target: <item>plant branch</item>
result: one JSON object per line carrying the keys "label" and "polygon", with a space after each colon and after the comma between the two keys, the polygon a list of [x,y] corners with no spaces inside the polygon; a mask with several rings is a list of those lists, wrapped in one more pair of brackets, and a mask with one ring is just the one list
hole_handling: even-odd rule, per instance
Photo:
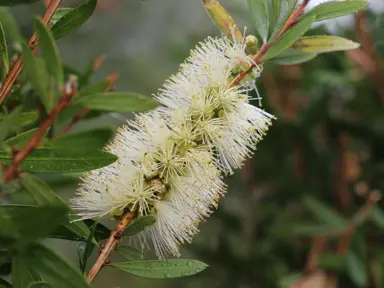
{"label": "plant branch", "polygon": [[297,20],[303,13],[307,5],[309,4],[310,0],[304,0],[296,9],[290,16],[278,34],[273,40],[268,43],[264,43],[258,52],[254,55],[252,63],[246,70],[242,72],[234,79],[230,85],[232,87],[238,85],[240,82],[253,68],[262,63],[262,58],[268,51],[292,26],[296,24]]}
{"label": "plant branch", "polygon": [[[19,56],[15,63],[10,70],[7,75],[5,79],[3,84],[0,89],[0,104],[2,103],[9,93],[13,85],[18,77],[22,71],[22,63],[23,57]],[[62,0],[52,0],[47,8],[42,20],[46,24],[48,24],[50,20],[59,6]],[[37,46],[37,41],[36,43],[37,37],[34,32],[29,41],[29,46],[34,50]]]}
{"label": "plant branch", "polygon": [[90,270],[88,274],[87,279],[88,283],[91,283],[99,272],[108,262],[108,258],[110,254],[114,251],[122,237],[124,232],[135,216],[136,212],[127,212],[121,219],[117,227],[111,233],[104,247],[101,251],[101,253],[93,266]]}
{"label": "plant branch", "polygon": [[58,103],[48,116],[43,120],[38,129],[32,137],[24,147],[20,150],[13,149],[13,153],[12,162],[9,166],[4,166],[4,183],[8,182],[13,179],[16,178],[19,173],[19,168],[20,164],[24,161],[27,156],[39,146],[41,140],[44,136],[49,128],[53,123],[57,117],[63,110],[66,107],[70,105],[72,97],[76,94],[76,83],[75,78],[67,83],[67,87],[64,88],[61,96]]}
{"label": "plant branch", "polygon": [[[84,108],[79,111],[63,130],[58,133],[54,138],[56,139],[61,137],[70,131],[73,127],[76,124],[87,115],[90,110],[88,108]],[[105,92],[109,92],[114,90],[119,74],[119,72],[114,72],[110,74],[110,75],[106,77],[105,81],[110,83],[109,87],[105,90]]]}
{"label": "plant branch", "polygon": [[[90,270],[88,274],[87,279],[88,283],[91,283],[99,272],[108,262],[108,258],[111,252],[114,251],[117,246],[118,241],[122,238],[123,233],[126,229],[134,217],[136,212],[129,212],[124,215],[116,229],[112,231],[110,236],[107,241],[105,247],[101,251],[101,253],[93,266]],[[245,75],[251,71],[256,65],[261,63],[261,58],[276,41],[295,23],[297,19],[303,12],[309,0],[305,0],[292,14],[289,18],[277,37],[272,41],[268,44],[264,44],[258,52],[253,58],[253,64],[249,66],[247,70],[239,74],[230,85],[230,87],[238,85]],[[208,1],[203,0],[204,3]]]}

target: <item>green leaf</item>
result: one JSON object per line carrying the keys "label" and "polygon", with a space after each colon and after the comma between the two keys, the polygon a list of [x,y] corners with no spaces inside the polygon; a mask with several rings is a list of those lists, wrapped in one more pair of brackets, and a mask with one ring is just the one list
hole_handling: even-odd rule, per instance
{"label": "green leaf", "polygon": [[34,244],[26,253],[22,254],[25,264],[30,267],[31,270],[41,275],[45,282],[49,283],[52,287],[59,288],[89,288],[89,286],[82,275],[66,260],[61,256],[55,253],[55,252],[41,244]]}
{"label": "green leaf", "polygon": [[30,284],[29,288],[49,288],[53,287],[49,284],[45,282],[39,281],[40,282],[35,282]]}
{"label": "green leaf", "polygon": [[269,26],[269,15],[268,8],[266,0],[248,0],[248,3],[254,26],[261,39],[265,42],[266,42],[268,38]]}
{"label": "green leaf", "polygon": [[127,228],[124,233],[124,236],[131,236],[136,234],[142,231],[149,226],[153,225],[156,221],[156,218],[153,216],[143,216],[132,222]]}
{"label": "green leaf", "polygon": [[276,64],[281,65],[296,65],[304,63],[313,59],[318,55],[315,53],[310,53],[302,52],[291,49],[287,49],[284,53],[281,54],[277,57],[272,60],[271,61]]}
{"label": "green leaf", "polygon": [[62,206],[36,206],[14,205],[0,205],[0,223],[3,223],[0,227],[0,246],[8,247],[11,249],[19,249],[23,248],[28,244],[40,238],[48,236],[50,232],[64,222],[67,216],[68,209]]}
{"label": "green leaf", "polygon": [[204,270],[209,266],[197,260],[177,259],[170,259],[168,260],[161,260],[128,262],[113,263],[109,265],[125,272],[127,272],[140,277],[161,279],[166,278],[174,278],[183,277],[196,274]]}
{"label": "green leaf", "polygon": [[81,104],[91,109],[106,111],[121,112],[141,112],[147,110],[153,109],[157,107],[158,103],[151,98],[137,94],[120,92],[111,92],[107,93],[98,93],[91,95],[84,96],[75,98],[73,102]]}
{"label": "green leaf", "polygon": [[12,285],[6,281],[4,279],[0,278],[0,288],[12,288]]}
{"label": "green leaf", "polygon": [[305,206],[309,209],[315,218],[321,223],[329,225],[334,227],[335,228],[340,228],[345,227],[348,225],[348,221],[346,220],[335,211],[316,199],[310,196],[305,196],[302,201],[304,205]]}
{"label": "green leaf", "polygon": [[93,94],[105,92],[110,86],[111,85],[109,81],[103,80],[102,81],[92,84],[81,89],[80,90],[78,94],[78,97],[81,97]]}
{"label": "green leaf", "polygon": [[[117,160],[116,156],[110,153],[102,151],[97,151],[71,150],[61,149],[41,148],[34,151],[28,156],[20,166],[22,170],[27,172],[50,173],[72,173],[83,172],[103,167],[109,165]],[[8,151],[0,151],[0,160],[7,165],[11,163],[12,157]]]}
{"label": "green leaf", "polygon": [[21,147],[27,143],[38,129],[39,128],[35,128],[24,132],[18,135],[8,139],[3,144],[9,147],[12,147],[16,145],[21,148]]}
{"label": "green leaf", "polygon": [[[72,225],[80,223],[84,224],[86,224],[86,226],[88,233],[84,233],[81,231],[74,231],[74,229],[70,230],[68,226],[61,226],[57,229],[51,233],[49,237],[52,238],[62,239],[74,241],[84,241],[88,238],[90,231],[88,227],[92,227],[92,225],[96,222],[92,220],[85,220],[83,221],[77,221],[70,224]],[[110,235],[111,231],[106,227],[103,225],[99,223],[98,222],[96,228],[95,232],[95,236],[94,234],[96,240],[102,240],[107,239]]]}
{"label": "green leaf", "polygon": [[282,0],[272,0],[271,4],[274,18],[274,22],[277,23],[280,17],[282,6]]}
{"label": "green leaf", "polygon": [[37,35],[39,43],[40,50],[48,71],[56,81],[57,85],[62,88],[64,79],[64,74],[62,64],[60,60],[59,53],[57,46],[56,46],[54,38],[51,32],[43,22],[40,18],[36,18],[35,25]]}
{"label": "green leaf", "polygon": [[52,17],[50,21],[50,22],[51,25],[55,25],[63,16],[72,10],[74,9],[72,8],[58,8]]}
{"label": "green leaf", "polygon": [[293,44],[292,48],[299,51],[309,53],[324,53],[329,52],[350,50],[358,48],[361,45],[359,44],[341,37],[333,36],[310,36],[308,37],[303,37],[299,39]]}
{"label": "green leaf", "polygon": [[44,61],[40,59],[35,57],[27,44],[23,43],[23,47],[24,65],[25,69],[24,70],[28,79],[36,91],[42,102],[47,111],[51,111],[53,107],[53,98],[50,90],[50,86],[49,75]]}
{"label": "green leaf", "polygon": [[[74,213],[68,206],[66,202],[60,198],[57,194],[55,194],[45,182],[39,178],[30,174],[22,173],[20,176],[21,184],[24,188],[30,195],[33,199],[37,205],[55,205],[67,207],[68,210],[70,210],[67,221],[62,226],[64,230],[70,233],[74,234],[77,239],[88,238],[90,234],[90,231],[87,225],[82,221],[74,221],[79,219],[73,215]],[[60,227],[53,231],[54,234]],[[50,237],[52,237],[52,233],[50,233]],[[93,239],[95,243],[97,243],[95,239]]]}
{"label": "green leaf", "polygon": [[304,35],[304,34],[311,26],[314,21],[315,17],[314,16],[309,18],[308,18],[300,22],[295,26],[289,30],[278,40],[272,46],[264,56],[262,61],[265,61],[280,55],[282,53],[287,49],[291,47],[294,42],[299,38]]}
{"label": "green leaf", "polygon": [[80,266],[82,273],[84,273],[86,268],[88,259],[91,255],[97,243],[98,242],[94,243],[93,241],[94,239],[94,235],[97,227],[96,223],[95,223],[91,230],[91,233],[90,233],[86,242],[82,242],[78,243],[78,250],[80,261]]}
{"label": "green leaf", "polygon": [[378,228],[383,229],[384,229],[384,213],[379,207],[375,206],[371,209],[371,212],[370,217],[373,223],[375,223]]}
{"label": "green leaf", "polygon": [[20,117],[17,123],[17,126],[20,127],[28,125],[34,122],[38,119],[38,115],[36,111],[32,111],[34,112],[25,112],[21,113]]}
{"label": "green leaf", "polygon": [[360,0],[354,0],[352,1],[334,1],[321,4],[315,7],[303,16],[302,18],[305,18],[314,16],[316,17],[316,21],[320,21],[339,17],[347,15],[358,12],[360,10],[365,8],[369,6],[369,2]]}
{"label": "green leaf", "polygon": [[92,15],[96,7],[97,0],[89,0],[83,4],[69,11],[64,15],[55,23],[51,29],[53,36],[57,39],[65,36],[71,33],[76,30],[86,22]]}
{"label": "green leaf", "polygon": [[9,114],[4,117],[0,123],[0,143],[4,141],[8,134],[13,128],[17,126],[17,124],[20,118],[20,114],[22,109],[22,107],[17,107]]}
{"label": "green leaf", "polygon": [[355,252],[350,250],[347,254],[347,270],[350,277],[353,282],[353,283],[357,285],[357,287],[367,287],[368,285],[368,277],[367,273],[366,266],[362,260]]}
{"label": "green leaf", "polygon": [[33,175],[26,173],[22,173],[20,176],[20,183],[38,205],[59,205],[68,206],[59,196],[55,194],[45,182],[39,178]]}
{"label": "green leaf", "polygon": [[111,138],[113,134],[113,131],[109,129],[97,129],[81,133],[69,134],[46,143],[44,146],[49,147],[63,148],[70,149],[75,149],[79,150],[84,149],[89,150],[96,149],[100,149],[104,147],[108,142]]}
{"label": "green leaf", "polygon": [[0,6],[13,6],[23,4],[30,4],[38,1],[40,0],[0,0]]}
{"label": "green leaf", "polygon": [[129,261],[137,261],[142,259],[143,257],[142,258],[143,252],[138,249],[129,245],[119,245],[116,249],[116,251]]}
{"label": "green leaf", "polygon": [[29,287],[30,284],[36,281],[40,281],[41,277],[34,271],[32,271],[32,267],[31,267],[26,263],[24,258],[22,254],[17,254],[13,257],[12,262],[12,283],[14,288],[22,288]]}
{"label": "green leaf", "polygon": [[5,68],[5,71],[8,72],[9,68],[9,63],[7,45],[5,35],[5,33],[1,21],[0,24],[0,59],[2,59],[3,64]]}
{"label": "green leaf", "polygon": [[16,41],[20,41],[22,38],[20,34],[19,28],[9,8],[1,8],[0,6],[0,15],[1,23],[3,27],[7,34],[5,35],[13,41],[16,42]]}

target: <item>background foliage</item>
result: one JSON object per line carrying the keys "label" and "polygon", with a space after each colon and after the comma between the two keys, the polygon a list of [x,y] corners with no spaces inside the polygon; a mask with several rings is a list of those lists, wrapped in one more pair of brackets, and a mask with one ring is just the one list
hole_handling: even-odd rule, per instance
{"label": "background foliage", "polygon": [[[311,61],[298,66],[278,66],[268,63],[258,84],[264,108],[276,115],[278,119],[258,148],[254,158],[239,172],[227,180],[230,189],[219,209],[201,229],[193,244],[185,247],[182,257],[198,259],[209,264],[210,268],[198,275],[178,280],[146,280],[109,268],[102,271],[94,287],[162,287],[287,287],[306,274],[321,287],[335,287],[334,280],[341,287],[384,287],[384,251],[382,247],[384,215],[381,205],[370,206],[371,191],[384,189],[384,154],[382,148],[384,144],[384,76],[382,66],[384,46],[380,39],[384,30],[384,16],[369,11],[358,15],[351,26],[337,27],[333,34],[347,37],[363,44],[360,49],[345,53],[323,54]],[[189,49],[205,36],[219,34],[199,1],[138,1],[110,1],[99,1],[95,15],[76,32],[58,41],[59,50],[67,71],[79,70],[84,83],[97,83],[116,70],[121,71],[116,89],[149,95],[155,91],[188,54]],[[100,114],[92,111],[87,118],[76,125],[71,133],[87,132],[98,137],[84,137],[83,147],[99,149],[108,141],[116,127],[123,122],[125,117],[116,113]],[[23,175],[21,185],[10,184],[3,186],[7,203],[30,203],[32,196],[43,189],[49,189],[35,179]],[[44,8],[41,3],[11,8],[22,35],[31,35],[36,15],[41,15]],[[65,199],[72,195],[76,187],[77,175],[56,175],[38,174],[53,190]],[[80,241],[76,252],[69,240],[47,240],[48,245],[71,259],[74,265],[85,267],[85,263],[78,263],[78,253],[86,254]],[[250,23],[246,1],[221,1],[240,25]],[[23,222],[30,213],[40,213],[42,220],[50,211],[25,211],[20,217]],[[7,255],[0,254],[0,272],[8,269]],[[37,246],[32,249],[48,257],[55,258],[43,246]],[[317,35],[330,34],[323,25],[309,32]],[[13,267],[28,265],[35,260],[31,254],[30,262],[18,261]],[[62,122],[68,121],[74,114],[68,111],[62,115]],[[106,55],[102,66],[96,68],[100,54]],[[67,7],[84,1],[64,1]],[[60,139],[48,143],[60,148]],[[101,227],[95,237],[105,238]],[[247,33],[257,34],[249,25]],[[105,222],[106,227],[113,227],[114,222]],[[70,146],[70,133],[64,144]],[[93,262],[97,252],[87,262]],[[18,37],[15,31],[9,37]],[[79,135],[72,138],[79,142]],[[44,231],[34,232],[44,235]],[[315,287],[313,283],[305,287]]]}

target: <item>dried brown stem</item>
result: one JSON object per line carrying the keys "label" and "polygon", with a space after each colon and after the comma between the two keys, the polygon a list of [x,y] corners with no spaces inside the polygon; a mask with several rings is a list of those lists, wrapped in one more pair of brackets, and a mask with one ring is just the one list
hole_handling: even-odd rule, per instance
{"label": "dried brown stem", "polygon": [[[19,56],[15,63],[11,68],[6,77],[3,84],[0,89],[0,104],[2,103],[9,93],[13,85],[18,77],[22,71],[22,56]],[[59,6],[62,0],[52,0],[47,8],[42,20],[46,25],[50,20]],[[37,37],[34,32],[29,41],[29,44],[32,49],[35,49],[37,45],[36,41]]]}
{"label": "dried brown stem", "polygon": [[297,22],[298,17],[302,15],[304,11],[310,0],[304,0],[296,9],[290,16],[287,21],[278,34],[270,43],[264,43],[258,52],[254,55],[253,59],[253,63],[244,71],[239,74],[232,82],[229,87],[237,86],[240,82],[251,70],[262,62],[262,58],[268,51],[276,42],[278,40]]}
{"label": "dried brown stem", "polygon": [[13,179],[17,177],[19,173],[19,168],[20,164],[24,161],[27,156],[39,146],[41,140],[44,136],[49,128],[53,123],[57,117],[63,110],[66,107],[71,104],[71,100],[76,91],[74,81],[69,83],[63,91],[58,103],[48,116],[44,120],[40,125],[38,129],[32,137],[24,147],[20,151],[14,150],[13,155],[12,163],[8,166],[4,166],[4,182],[8,182]]}
{"label": "dried brown stem", "polygon": [[108,258],[111,252],[113,252],[117,246],[118,242],[120,241],[123,236],[124,232],[135,216],[135,212],[127,212],[121,219],[117,227],[111,233],[104,247],[102,248],[101,253],[93,266],[90,270],[88,274],[87,279],[88,283],[91,283],[102,268],[104,266],[108,263]]}

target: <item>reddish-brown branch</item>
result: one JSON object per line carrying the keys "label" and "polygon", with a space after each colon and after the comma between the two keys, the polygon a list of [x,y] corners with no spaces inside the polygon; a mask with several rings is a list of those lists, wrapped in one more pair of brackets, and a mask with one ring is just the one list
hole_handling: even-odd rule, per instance
{"label": "reddish-brown branch", "polygon": [[[13,85],[20,74],[22,70],[22,56],[19,56],[15,63],[11,68],[6,77],[3,84],[0,89],[0,105],[10,92]],[[59,6],[62,0],[52,0],[47,8],[45,13],[42,19],[45,24],[49,23],[50,20]],[[35,49],[37,45],[36,41],[37,37],[35,32],[29,40],[29,44],[32,49]]]}
{"label": "reddish-brown branch", "polygon": [[242,72],[234,79],[230,85],[232,87],[238,85],[241,81],[251,70],[262,62],[263,57],[268,51],[276,42],[278,40],[297,22],[298,17],[300,17],[303,13],[310,0],[304,0],[296,9],[290,16],[287,21],[278,34],[270,43],[264,43],[258,52],[254,55],[252,64],[246,70]]}
{"label": "reddish-brown branch", "polygon": [[74,82],[70,82],[66,88],[63,91],[58,103],[48,116],[43,121],[40,125],[38,129],[32,137],[28,142],[22,149],[18,151],[14,150],[13,155],[12,163],[8,166],[4,166],[4,182],[8,182],[13,179],[16,178],[19,173],[19,168],[20,164],[24,161],[27,156],[39,146],[41,140],[44,136],[57,117],[63,110],[66,107],[71,104],[71,100],[76,91]]}
{"label": "reddish-brown branch", "polygon": [[104,247],[102,248],[101,253],[93,266],[90,270],[88,274],[87,279],[88,283],[91,283],[102,268],[104,266],[108,263],[108,258],[111,252],[113,252],[117,246],[118,242],[120,241],[123,236],[124,232],[135,216],[135,212],[128,212],[123,216],[118,225],[111,233]]}

